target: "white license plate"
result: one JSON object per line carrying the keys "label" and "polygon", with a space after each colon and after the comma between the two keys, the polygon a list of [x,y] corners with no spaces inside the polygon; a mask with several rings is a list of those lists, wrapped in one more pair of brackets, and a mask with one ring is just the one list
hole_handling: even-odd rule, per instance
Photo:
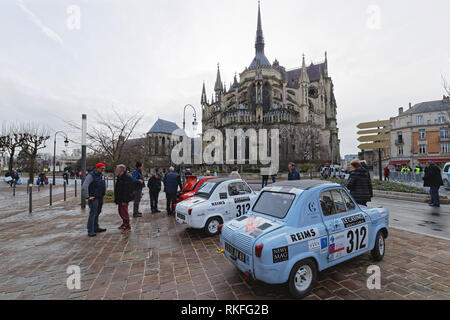
{"label": "white license plate", "polygon": [[243,262],[243,263],[247,263],[246,255],[240,251],[229,244],[225,242],[225,249],[230,255],[233,260],[237,260],[237,259]]}
{"label": "white license plate", "polygon": [[182,213],[177,213],[177,217],[183,220],[185,220],[185,215],[181,214]]}

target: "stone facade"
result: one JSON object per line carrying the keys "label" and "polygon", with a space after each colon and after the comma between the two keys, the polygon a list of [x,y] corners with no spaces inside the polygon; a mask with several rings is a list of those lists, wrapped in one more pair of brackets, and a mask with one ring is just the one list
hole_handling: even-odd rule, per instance
{"label": "stone facade", "polygon": [[307,66],[303,55],[302,67],[288,71],[276,60],[271,64],[266,57],[264,51],[265,44],[263,35],[260,10],[258,8],[258,21],[256,45],[256,54],[250,66],[241,73],[235,77],[228,90],[222,82],[219,66],[217,72],[217,76],[212,99],[208,100],[204,83],[201,100],[203,118],[202,122],[203,132],[213,128],[221,130],[225,134],[225,129],[280,129],[280,164],[283,169],[288,162],[301,162],[312,159],[318,163],[325,162],[339,163],[340,157],[338,131],[336,116],[337,108],[332,80],[328,73],[328,64],[326,52],[324,62]]}

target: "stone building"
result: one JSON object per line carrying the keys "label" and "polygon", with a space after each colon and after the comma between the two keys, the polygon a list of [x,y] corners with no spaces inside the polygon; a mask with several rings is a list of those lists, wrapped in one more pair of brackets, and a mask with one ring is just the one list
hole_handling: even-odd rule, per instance
{"label": "stone building", "polygon": [[283,170],[288,162],[304,162],[313,159],[318,163],[326,162],[339,163],[340,157],[338,130],[336,117],[337,113],[337,106],[334,94],[333,82],[328,72],[328,64],[326,52],[324,61],[307,65],[303,56],[301,68],[288,70],[276,60],[271,64],[265,54],[265,45],[262,27],[261,12],[258,5],[257,31],[255,49],[255,56],[248,67],[236,77],[227,89],[222,81],[219,66],[217,72],[217,77],[212,98],[209,101],[204,83],[201,97],[203,133],[210,128],[220,129],[224,134],[226,129],[280,129],[280,165]]}
{"label": "stone building", "polygon": [[450,116],[450,100],[447,96],[441,100],[424,102],[411,106],[407,111],[400,107],[398,116],[391,118],[391,158],[389,164],[396,167],[398,170],[403,166],[424,166],[428,161],[432,161],[439,165],[442,165],[450,161],[450,138],[449,134]]}

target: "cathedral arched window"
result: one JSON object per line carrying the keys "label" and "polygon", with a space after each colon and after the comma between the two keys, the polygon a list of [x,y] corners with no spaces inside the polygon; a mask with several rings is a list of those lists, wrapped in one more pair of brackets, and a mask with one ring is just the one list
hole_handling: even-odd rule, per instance
{"label": "cathedral arched window", "polygon": [[156,155],[158,155],[159,151],[159,141],[158,137],[155,137],[154,141],[155,147],[154,146],[155,154]]}
{"label": "cathedral arched window", "polygon": [[162,139],[162,154],[164,155],[166,154],[165,150],[166,152],[166,145],[165,143],[166,141],[164,136]]}
{"label": "cathedral arched window", "polygon": [[249,97],[250,107],[253,109],[257,108],[256,107],[256,103],[257,99],[256,94],[256,86],[253,84],[252,84],[249,89]]}
{"label": "cathedral arched window", "polygon": [[271,107],[271,87],[270,83],[266,82],[263,86],[263,109],[266,110],[270,109]]}

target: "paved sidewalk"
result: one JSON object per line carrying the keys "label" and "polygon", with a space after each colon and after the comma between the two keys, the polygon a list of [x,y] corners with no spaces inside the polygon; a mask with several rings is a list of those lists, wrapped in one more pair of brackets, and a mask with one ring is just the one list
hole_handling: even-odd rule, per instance
{"label": "paved sidewalk", "polygon": [[[108,228],[108,232],[89,239],[86,234],[87,213],[78,209],[78,200],[35,211],[31,216],[26,213],[17,214],[0,220],[0,299],[243,299],[290,299],[285,285],[270,286],[259,283],[248,284],[222,254],[215,253],[220,248],[219,237],[210,238],[176,223],[173,218],[161,213],[150,217],[148,195],[145,195],[143,205],[144,217],[132,221],[132,233],[127,236],[121,235],[117,227],[121,223],[114,204],[106,204],[100,219],[102,227]],[[342,264],[319,274],[319,282],[308,299],[450,299],[450,242],[392,228],[387,243],[386,257],[379,265],[382,271],[382,290],[370,290],[366,288],[367,267],[373,264],[368,254]],[[66,286],[67,268],[70,264],[82,267],[81,290],[68,290]]]}

